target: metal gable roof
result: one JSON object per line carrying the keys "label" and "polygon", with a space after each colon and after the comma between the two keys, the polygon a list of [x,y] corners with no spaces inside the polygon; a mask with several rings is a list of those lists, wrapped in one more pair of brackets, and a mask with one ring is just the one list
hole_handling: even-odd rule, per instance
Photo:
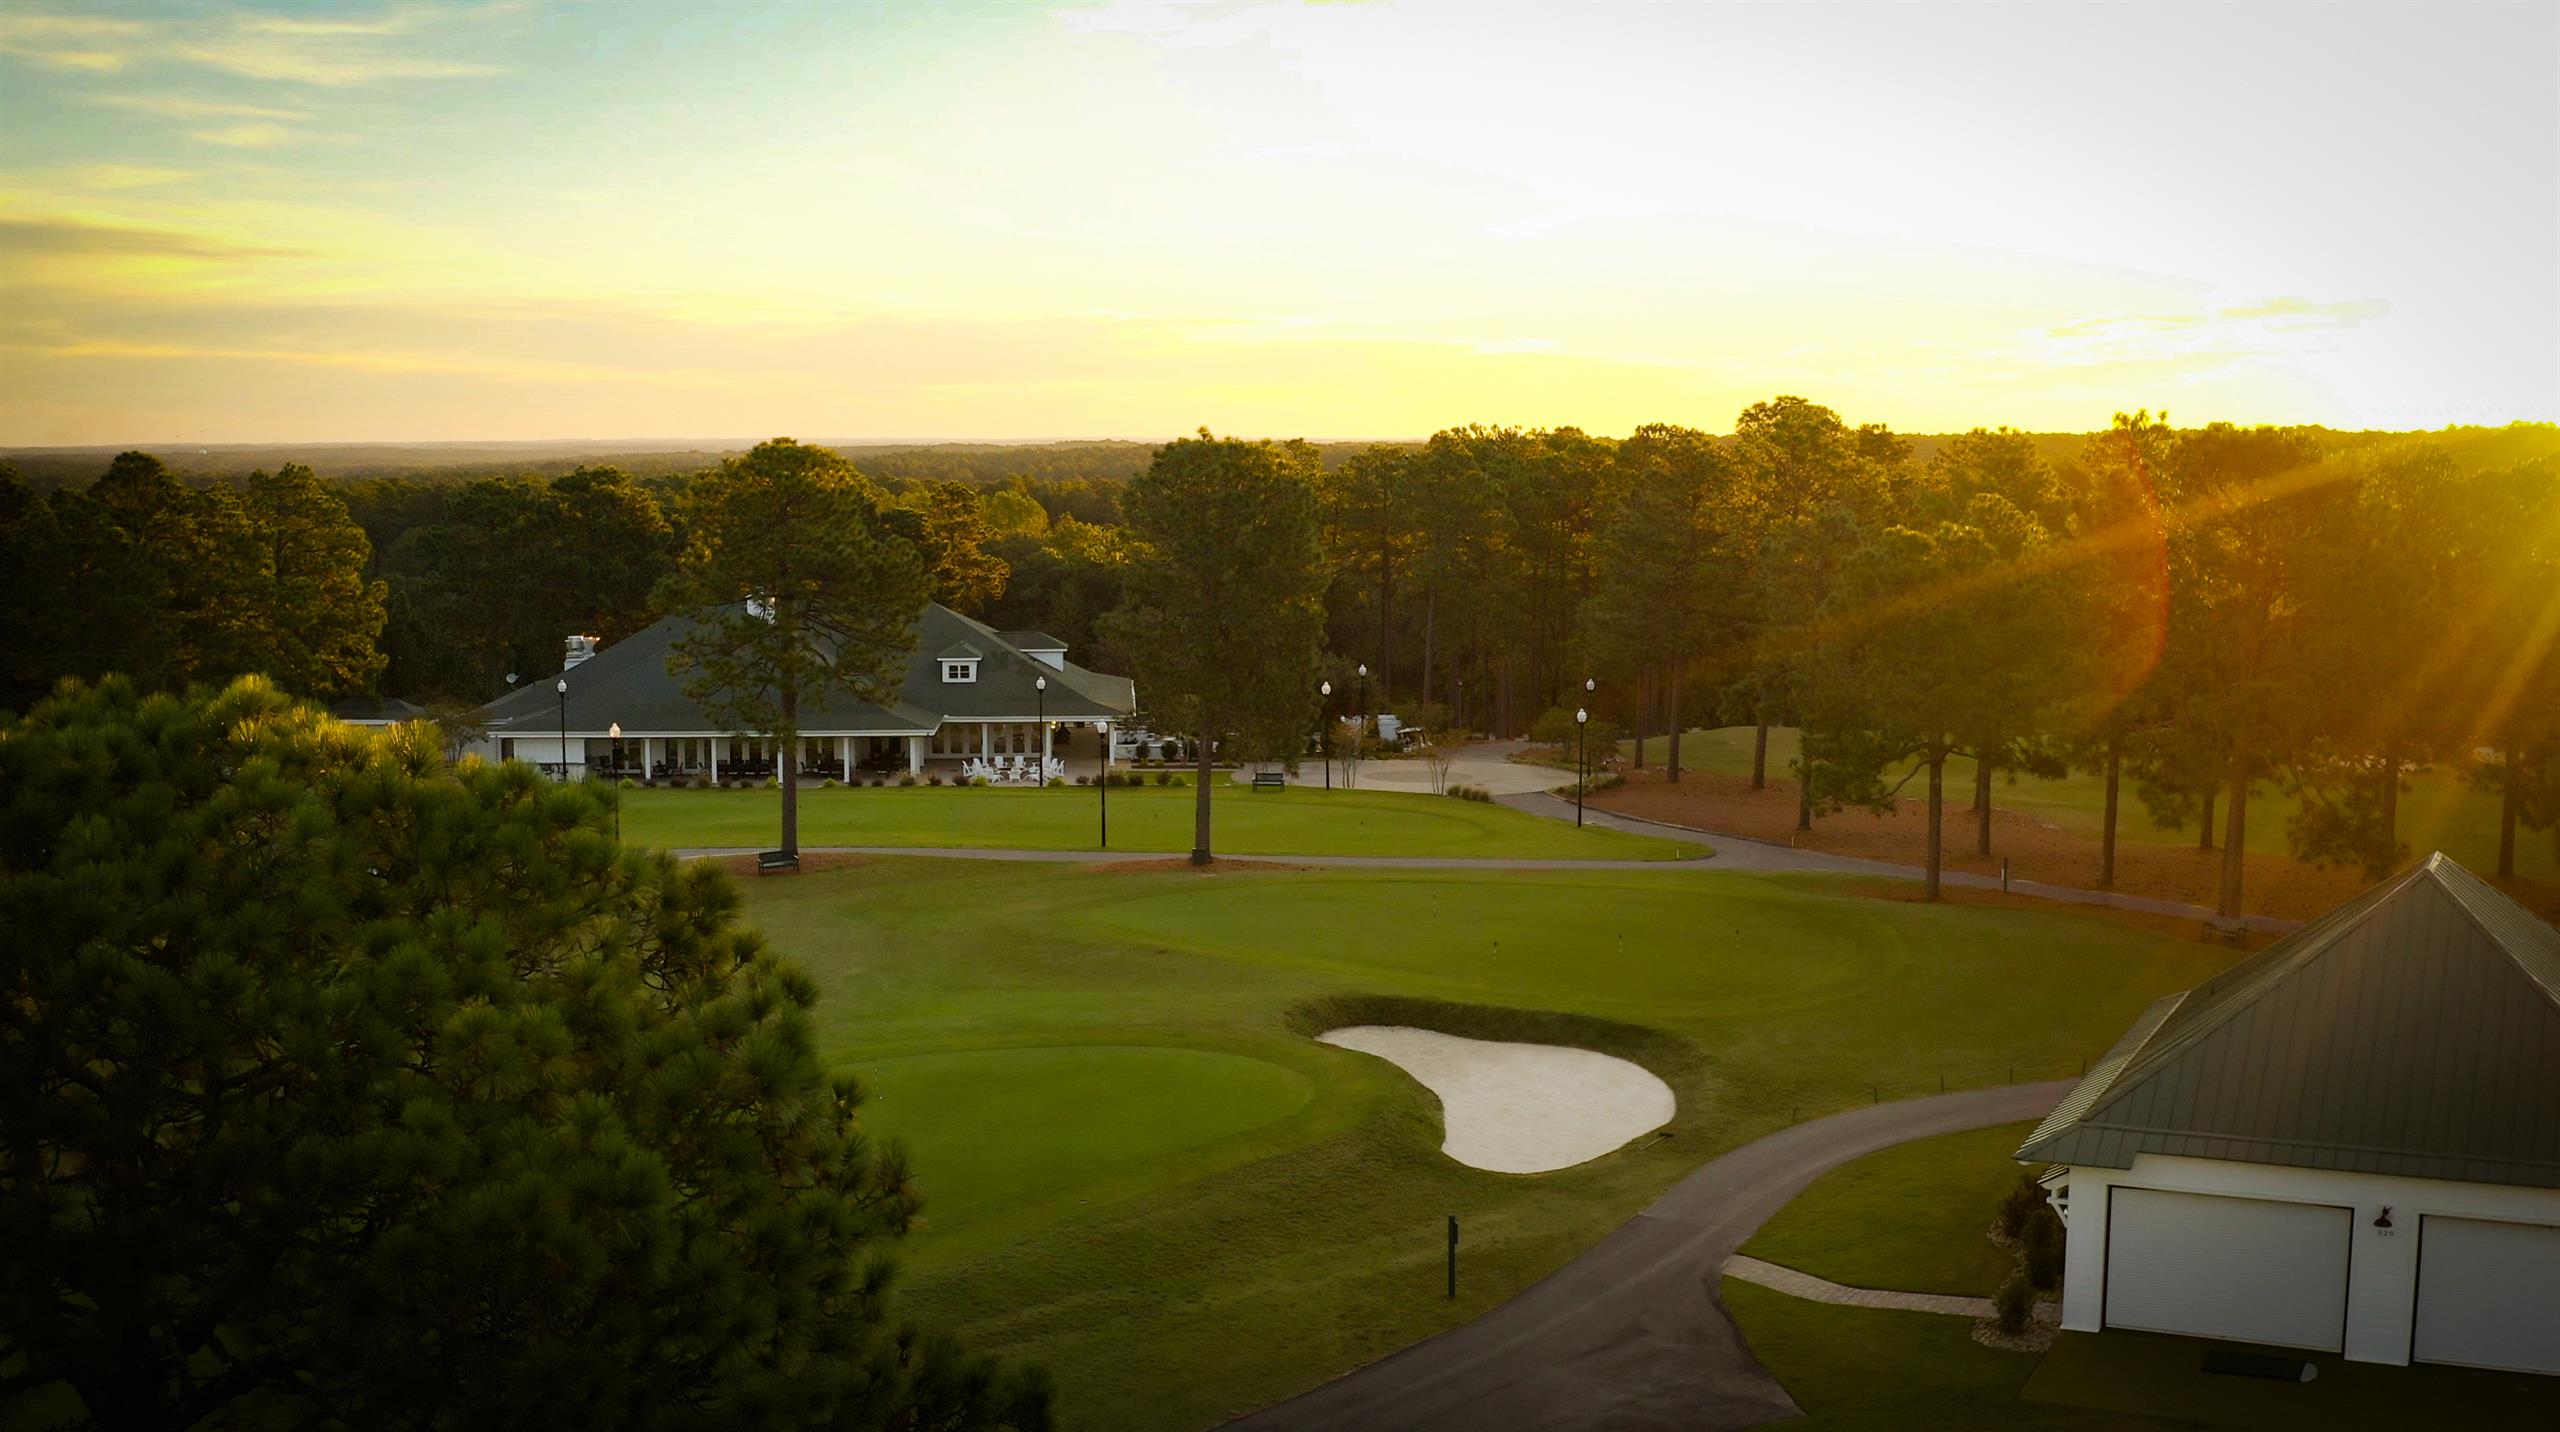
{"label": "metal gable roof", "polygon": [[[800,729],[811,734],[924,735],[950,720],[1031,719],[1040,711],[1057,720],[1118,719],[1135,707],[1130,681],[1069,664],[1056,669],[1007,645],[992,630],[937,604],[929,604],[918,616],[909,663],[896,698],[882,706],[840,691],[824,692],[804,701]],[[712,722],[667,668],[668,651],[697,623],[691,615],[672,615],[564,671],[542,676],[479,709],[493,735],[542,736],[563,720],[556,682],[567,680],[566,725],[571,735],[600,735],[617,722],[628,734],[730,735]],[[955,645],[976,648],[979,668],[975,683],[944,683],[939,659],[926,653]],[[1036,675],[1049,678],[1045,699],[1031,685]]]}
{"label": "metal gable roof", "polygon": [[2560,934],[2440,854],[2185,994],[2155,1004],[2018,1150],[2019,1159],[2121,1167],[2145,1152],[2436,1178],[2560,1188]]}

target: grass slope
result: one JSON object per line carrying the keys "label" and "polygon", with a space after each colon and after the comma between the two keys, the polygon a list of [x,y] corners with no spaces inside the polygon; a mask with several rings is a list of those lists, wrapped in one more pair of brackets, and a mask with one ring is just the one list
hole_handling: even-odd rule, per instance
{"label": "grass slope", "polygon": [[1849,1286],[1990,1297],[2015,1261],[1986,1236],[1995,1207],[2022,1170],[2009,1156],[2035,1127],[2028,1122],[1914,1141],[1851,1162],[1826,1174],[1804,1190],[1743,1247],[1742,1252]]}
{"label": "grass slope", "polygon": [[[1567,824],[1494,805],[1425,795],[1296,789],[1261,793],[1223,784],[1214,794],[1213,849],[1233,854],[1403,856],[1485,858],[1676,859],[1702,854],[1705,847]],[[804,845],[1087,850],[1096,848],[1102,793],[1091,788],[1032,788],[812,788],[802,791],[800,838]],[[630,790],[623,791],[625,839],[662,848],[770,847],[779,837],[779,793],[771,790]],[[1108,795],[1111,848],[1123,851],[1186,852],[1192,845],[1195,790],[1153,786],[1112,789]]]}
{"label": "grass slope", "polygon": [[[1704,1158],[1803,1116],[1865,1099],[1874,1082],[1932,1088],[1942,1070],[1967,1083],[2070,1071],[2159,993],[2192,985],[2229,954],[2071,915],[1861,900],[1836,883],[1681,869],[1621,872],[1139,871],[886,858],[849,869],[745,884],[749,913],[826,991],[815,1015],[822,1048],[874,1090],[868,1125],[912,1146],[928,1222],[906,1251],[911,1307],[981,1346],[1047,1362],[1067,1429],[1197,1428],[1278,1399],[1481,1312],[1587,1247]],[[1595,1040],[1649,1063],[1681,1099],[1669,1135],[1556,1174],[1521,1177],[1468,1170],[1441,1156],[1437,1103],[1390,1064],[1306,1038],[1312,1025],[1384,1012],[1461,1032]],[[1460,1298],[1441,1297],[1442,1218],[1465,1225]]]}

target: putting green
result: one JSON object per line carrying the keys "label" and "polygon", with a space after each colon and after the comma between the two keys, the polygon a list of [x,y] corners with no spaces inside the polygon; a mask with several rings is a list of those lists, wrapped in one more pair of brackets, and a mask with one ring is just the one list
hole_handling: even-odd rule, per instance
{"label": "putting green", "polygon": [[1152,1187],[1170,1161],[1293,1115],[1315,1095],[1306,1073],[1258,1058],[1191,1047],[1088,1045],[970,1050],[857,1063],[869,1097],[865,1123],[874,1133],[906,1141],[928,1193],[927,1219],[938,1253],[982,1243],[992,1227],[1042,1223],[1133,1187]]}

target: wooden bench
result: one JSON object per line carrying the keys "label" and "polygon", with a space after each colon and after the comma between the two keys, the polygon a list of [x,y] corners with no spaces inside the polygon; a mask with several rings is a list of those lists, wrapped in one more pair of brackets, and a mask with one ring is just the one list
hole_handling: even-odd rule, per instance
{"label": "wooden bench", "polygon": [[757,859],[759,875],[787,871],[797,872],[799,862],[796,855],[777,850],[759,852]]}
{"label": "wooden bench", "polygon": [[1278,790],[1286,789],[1287,781],[1285,773],[1278,771],[1258,771],[1252,776],[1251,787],[1255,792],[1267,789]]}

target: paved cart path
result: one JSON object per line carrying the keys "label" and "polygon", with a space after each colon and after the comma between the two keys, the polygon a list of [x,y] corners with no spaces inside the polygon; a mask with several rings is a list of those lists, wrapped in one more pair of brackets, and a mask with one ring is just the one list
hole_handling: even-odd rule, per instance
{"label": "paved cart path", "polygon": [[2041,1117],[2072,1087],[2065,1081],[1964,1092],[1879,1105],[1794,1126],[1713,1159],[1581,1257],[1476,1320],[1410,1347],[1296,1398],[1229,1424],[1233,1432],[1433,1432],[1709,1432],[1746,1428],[1800,1413],[1792,1398],[1755,1359],[1718,1297],[1719,1276],[1739,1245],[1811,1180],[1844,1162],[1905,1141]]}

